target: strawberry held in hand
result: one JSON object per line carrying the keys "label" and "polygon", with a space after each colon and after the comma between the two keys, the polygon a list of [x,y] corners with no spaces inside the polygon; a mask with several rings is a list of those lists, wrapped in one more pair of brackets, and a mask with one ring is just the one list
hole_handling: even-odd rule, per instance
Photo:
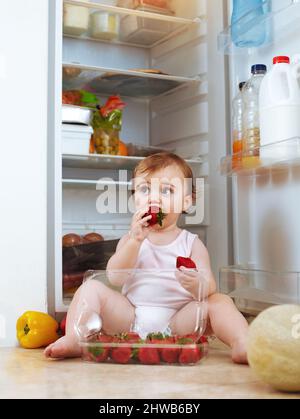
{"label": "strawberry held in hand", "polygon": [[151,207],[150,207],[148,211],[145,215],[145,217],[150,216],[151,214],[152,218],[148,221],[149,226],[153,226],[157,224],[159,224],[161,227],[163,223],[163,219],[164,219],[166,215],[162,212],[162,209],[158,207],[153,206]]}
{"label": "strawberry held in hand", "polygon": [[192,259],[183,257],[177,257],[176,267],[179,269],[179,268],[183,266],[183,267],[191,269],[195,269],[197,268],[195,263]]}

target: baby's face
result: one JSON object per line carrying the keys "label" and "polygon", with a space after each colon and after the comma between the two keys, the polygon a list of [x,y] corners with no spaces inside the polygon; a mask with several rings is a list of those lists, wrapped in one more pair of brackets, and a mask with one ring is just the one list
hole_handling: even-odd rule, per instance
{"label": "baby's face", "polygon": [[183,173],[178,166],[173,165],[150,174],[143,174],[136,178],[134,182],[135,192],[135,205],[137,210],[148,206],[157,206],[162,209],[163,213],[167,215],[164,220],[163,227],[166,227],[177,221],[182,212],[187,210],[192,204],[192,196],[188,192],[188,182],[191,180],[185,180]]}

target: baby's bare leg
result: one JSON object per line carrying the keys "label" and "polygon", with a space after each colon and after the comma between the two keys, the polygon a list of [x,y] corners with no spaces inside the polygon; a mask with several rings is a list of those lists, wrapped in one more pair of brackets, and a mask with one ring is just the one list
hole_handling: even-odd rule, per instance
{"label": "baby's bare leg", "polygon": [[98,313],[102,320],[102,330],[109,334],[114,334],[129,331],[134,320],[135,312],[134,308],[126,297],[119,293],[111,289],[99,281],[89,280],[80,287],[75,294],[70,306],[67,316],[66,335],[53,344],[48,346],[44,352],[47,357],[59,358],[80,356],[81,351],[78,342],[78,337],[76,333],[76,325],[83,310]]}
{"label": "baby's bare leg", "polygon": [[232,348],[232,358],[235,363],[248,363],[246,345],[248,330],[248,324],[246,320],[239,311],[238,311],[231,298],[225,295],[215,293],[208,298],[208,311],[210,323],[214,334],[224,343]]}
{"label": "baby's bare leg", "polygon": [[[208,298],[208,311],[209,325],[206,331],[206,334],[214,333],[220,340],[232,348],[232,358],[235,363],[247,363],[246,343],[248,330],[248,323],[235,306],[231,298],[225,295],[219,294],[214,294]],[[204,312],[205,308],[201,303],[195,301],[188,304],[175,314],[171,320],[170,325],[172,333],[183,336],[187,334],[193,333],[201,328],[201,320],[206,313]]]}
{"label": "baby's bare leg", "polygon": [[207,309],[205,307],[202,303],[197,301],[193,301],[185,306],[175,314],[172,318],[170,322],[170,326],[172,334],[182,336],[196,332],[202,329],[202,322],[204,317],[205,319],[207,312],[206,314]]}

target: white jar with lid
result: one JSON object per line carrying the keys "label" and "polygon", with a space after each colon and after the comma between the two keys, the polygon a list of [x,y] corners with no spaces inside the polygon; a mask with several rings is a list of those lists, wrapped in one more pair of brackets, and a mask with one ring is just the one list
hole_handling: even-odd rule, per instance
{"label": "white jar with lid", "polygon": [[[91,14],[90,19],[90,36],[97,39],[108,40],[113,40],[118,37],[119,29],[119,15],[112,13],[110,13],[104,10],[98,10]],[[95,3],[99,3],[103,5],[113,6],[117,6],[117,0],[94,0]]]}
{"label": "white jar with lid", "polygon": [[[87,32],[89,24],[89,8],[87,7],[72,5],[68,4],[64,4],[64,19],[63,28],[64,34],[76,36],[79,36],[86,32]],[[89,3],[89,0],[79,0],[88,3]]]}

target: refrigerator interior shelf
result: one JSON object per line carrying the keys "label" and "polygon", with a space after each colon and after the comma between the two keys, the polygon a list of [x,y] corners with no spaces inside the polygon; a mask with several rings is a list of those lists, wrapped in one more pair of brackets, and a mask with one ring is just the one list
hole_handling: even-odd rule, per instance
{"label": "refrigerator interior shelf", "polygon": [[79,221],[63,220],[62,224],[63,226],[63,234],[66,234],[70,232],[75,233],[80,235],[84,235],[90,232],[94,232],[99,233],[103,236],[105,240],[118,239],[120,238],[119,231],[123,231],[128,232],[131,222],[131,218],[129,215],[126,219],[125,217],[121,218],[119,215],[117,219],[111,219],[104,222],[100,222],[95,220],[84,221],[84,220]]}
{"label": "refrigerator interior shelf", "polygon": [[[135,168],[138,163],[144,159],[144,157],[126,156],[103,155],[95,154],[77,155],[67,154],[62,155],[63,167],[67,168],[86,169],[98,169],[121,170],[131,170]],[[189,165],[194,166],[201,165],[204,159],[200,158],[193,159],[186,159],[186,161]]]}
{"label": "refrigerator interior shelf", "polygon": [[123,70],[101,67],[87,66],[79,64],[69,63],[64,63],[63,68],[69,70],[63,72],[63,90],[87,90],[99,95],[112,95],[117,93],[123,97],[131,97],[149,99],[162,95],[170,93],[187,86],[199,84],[201,80],[200,76],[191,78],[152,73],[133,70]]}
{"label": "refrigerator interior shelf", "polygon": [[131,182],[127,182],[103,180],[99,180],[73,179],[62,179],[62,184],[64,188],[75,189],[82,189],[84,188],[94,190],[103,190],[103,187],[108,186],[126,187],[129,191],[130,190]]}
{"label": "refrigerator interior shelf", "polygon": [[[296,0],[289,0],[285,1],[279,0],[265,0],[263,3],[263,7],[264,13],[255,13],[255,9],[242,17],[234,24],[240,29],[239,34],[241,36],[246,36],[248,33],[258,31],[264,26],[266,31],[266,38],[264,43],[257,48],[262,49],[276,43],[284,38],[289,36],[298,29],[300,20],[300,3]],[[226,55],[237,54],[251,54],[252,48],[247,48],[237,47],[234,43],[232,37],[232,26],[228,26],[225,30],[218,35],[218,50]],[[256,15],[256,17],[251,17]]]}
{"label": "refrigerator interior shelf", "polygon": [[273,173],[280,172],[295,168],[300,167],[300,137],[296,137],[290,139],[270,144],[251,150],[252,156],[245,155],[243,152],[227,156],[222,159],[220,168],[222,175],[229,176],[235,176],[239,175],[246,176],[254,176],[265,175],[271,172]]}
{"label": "refrigerator interior shelf", "polygon": [[[71,34],[64,30],[64,36],[68,37],[105,42],[109,42],[127,44],[134,46],[146,48],[152,48],[162,43],[189,28],[200,24],[202,20],[200,16],[193,19],[176,17],[171,13],[167,14],[134,9],[129,9],[108,5],[90,2],[88,3],[77,1],[65,0],[64,5],[71,5],[82,6],[89,9],[90,16],[96,12],[101,12],[108,14],[113,18],[109,21],[116,26],[116,36],[110,35],[104,29],[102,38],[100,34],[94,34],[90,28],[82,34],[78,35]],[[129,29],[130,33],[126,35],[127,30],[123,31],[125,24]],[[131,26],[137,30],[130,30]]]}
{"label": "refrigerator interior shelf", "polygon": [[86,169],[106,169],[113,170],[117,169],[120,170],[133,169],[143,158],[139,157],[129,156],[119,156],[109,155],[91,154],[81,155],[63,154],[62,159],[63,167],[67,168]]}
{"label": "refrigerator interior shelf", "polygon": [[300,272],[280,272],[256,269],[252,266],[230,266],[221,269],[219,281],[220,292],[228,295],[233,298],[239,310],[247,314],[256,315],[265,309],[273,305],[290,304],[300,304]]}

